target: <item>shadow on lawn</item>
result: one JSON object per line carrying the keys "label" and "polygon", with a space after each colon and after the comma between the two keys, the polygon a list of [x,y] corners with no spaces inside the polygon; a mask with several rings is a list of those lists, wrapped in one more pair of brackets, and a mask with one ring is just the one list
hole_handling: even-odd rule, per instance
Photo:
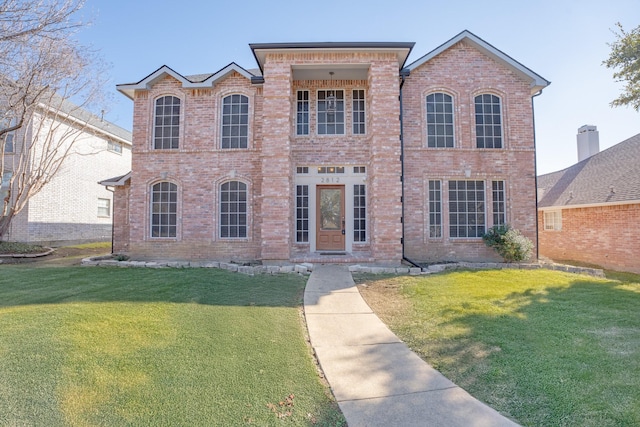
{"label": "shadow on lawn", "polygon": [[215,269],[167,269],[92,267],[72,267],[68,268],[52,267],[29,268],[25,266],[2,266],[0,277],[0,307],[23,305],[66,303],[78,301],[109,302],[154,302],[159,301],[213,305],[295,307],[301,305],[306,278],[294,274],[248,276]]}
{"label": "shadow on lawn", "polygon": [[491,301],[498,309],[490,314],[483,313],[471,303],[456,315],[449,311],[442,315],[452,320],[438,326],[464,332],[452,339],[425,343],[422,351],[427,359],[433,358],[438,361],[436,367],[460,386],[499,411],[526,425],[640,425],[640,396],[636,393],[640,385],[640,293],[615,282],[594,282],[577,280],[568,286],[512,293],[500,300]]}

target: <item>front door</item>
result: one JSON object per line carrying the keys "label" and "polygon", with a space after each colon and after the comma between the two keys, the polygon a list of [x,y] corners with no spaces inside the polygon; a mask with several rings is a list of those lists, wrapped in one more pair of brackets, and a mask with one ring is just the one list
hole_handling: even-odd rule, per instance
{"label": "front door", "polygon": [[341,185],[329,185],[325,186],[317,186],[316,203],[317,208],[316,217],[316,234],[317,238],[316,247],[317,250],[335,251],[344,251],[345,249],[345,188]]}

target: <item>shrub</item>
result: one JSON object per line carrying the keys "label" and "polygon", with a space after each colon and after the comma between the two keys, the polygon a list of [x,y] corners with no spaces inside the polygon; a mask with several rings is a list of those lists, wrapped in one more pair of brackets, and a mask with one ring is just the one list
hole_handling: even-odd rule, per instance
{"label": "shrub", "polygon": [[483,240],[487,246],[495,249],[500,256],[507,262],[514,262],[527,260],[532,256],[533,250],[533,242],[529,239],[521,234],[519,230],[511,228],[508,224],[501,226],[494,226],[483,236]]}

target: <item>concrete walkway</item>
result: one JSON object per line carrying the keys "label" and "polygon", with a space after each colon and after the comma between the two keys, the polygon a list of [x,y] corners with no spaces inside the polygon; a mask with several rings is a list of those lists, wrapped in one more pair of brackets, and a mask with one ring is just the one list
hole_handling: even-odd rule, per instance
{"label": "concrete walkway", "polygon": [[304,308],[311,342],[323,371],[350,427],[372,426],[417,426],[476,427],[518,426],[513,422],[474,398],[419,358],[382,323],[362,298],[346,266],[316,264],[306,286],[304,297]]}

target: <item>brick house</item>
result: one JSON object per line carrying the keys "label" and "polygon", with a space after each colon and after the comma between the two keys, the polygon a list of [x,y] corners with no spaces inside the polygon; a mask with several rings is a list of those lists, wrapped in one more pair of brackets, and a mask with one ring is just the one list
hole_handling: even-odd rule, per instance
{"label": "brick house", "polygon": [[640,273],[640,235],[637,228],[640,223],[640,133],[599,153],[598,135],[595,126],[584,126],[579,129],[578,142],[579,162],[569,168],[538,177],[538,198],[539,248],[540,254],[555,260],[581,261],[611,269]]}
{"label": "brick house", "polygon": [[405,257],[414,261],[498,259],[480,238],[489,226],[508,222],[535,241],[536,227],[535,149],[532,98],[550,83],[467,30],[409,65],[405,65],[414,43],[263,43],[250,45],[259,68],[251,71],[232,63],[214,74],[183,76],[165,65],[137,83],[118,85],[118,90],[134,101],[132,173],[103,182],[116,188],[114,252],[126,252],[138,258],[208,259],[273,262],[371,262],[397,264]]}
{"label": "brick house", "polygon": [[[0,215],[4,215],[9,205],[15,203],[16,185],[14,172],[26,147],[35,146],[31,151],[32,164],[39,164],[37,158],[47,151],[51,162],[63,159],[60,167],[48,183],[38,192],[29,199],[25,207],[12,219],[8,231],[2,236],[3,240],[55,246],[100,241],[110,241],[112,237],[112,218],[113,193],[97,182],[107,174],[126,173],[131,167],[131,132],[93,115],[85,110],[53,95],[51,105],[40,105],[33,111],[20,129],[5,135],[2,146],[3,154],[2,183],[0,187],[0,201],[7,199],[8,205],[0,204]],[[8,191],[13,176],[13,191]]]}

